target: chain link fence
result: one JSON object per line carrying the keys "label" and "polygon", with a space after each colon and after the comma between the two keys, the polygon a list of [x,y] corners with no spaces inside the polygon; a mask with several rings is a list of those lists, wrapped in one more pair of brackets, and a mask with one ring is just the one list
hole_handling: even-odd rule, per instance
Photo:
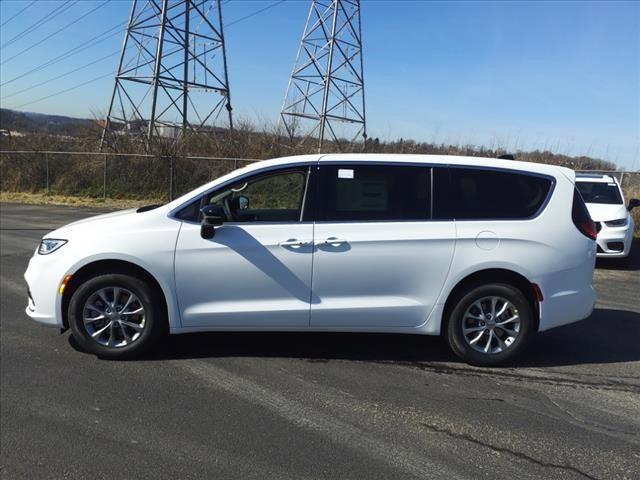
{"label": "chain link fence", "polygon": [[0,151],[0,192],[24,192],[56,195],[111,198],[170,200],[224,174],[258,160],[250,159],[188,156],[180,157],[163,157],[151,155],[45,151]]}
{"label": "chain link fence", "polygon": [[[45,151],[0,151],[0,192],[24,192],[100,198],[154,200],[170,200],[226,173],[258,160],[252,159],[186,156],[182,157],[161,157],[152,155]],[[620,181],[627,200],[631,198],[640,198],[640,171],[629,172],[596,170],[582,170],[581,172],[611,174]],[[636,224],[640,229],[640,209],[634,209]]]}

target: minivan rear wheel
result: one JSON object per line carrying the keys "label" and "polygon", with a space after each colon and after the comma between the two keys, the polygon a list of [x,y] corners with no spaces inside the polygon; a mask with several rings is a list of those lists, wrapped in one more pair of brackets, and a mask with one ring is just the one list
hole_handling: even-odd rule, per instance
{"label": "minivan rear wheel", "polygon": [[164,331],[165,319],[152,289],[141,279],[125,274],[114,273],[100,275],[87,279],[76,289],[69,303],[69,324],[74,338],[83,349],[104,358],[123,359],[140,355],[155,344]]}
{"label": "minivan rear wheel", "polygon": [[445,331],[446,339],[453,352],[468,363],[481,366],[494,366],[511,361],[522,352],[535,330],[534,318],[530,304],[519,289],[506,284],[495,283],[472,287],[457,297],[448,317]]}

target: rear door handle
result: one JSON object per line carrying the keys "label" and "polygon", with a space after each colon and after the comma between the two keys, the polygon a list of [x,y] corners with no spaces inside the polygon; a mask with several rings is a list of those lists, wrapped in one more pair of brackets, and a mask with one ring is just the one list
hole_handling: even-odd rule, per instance
{"label": "rear door handle", "polygon": [[349,242],[345,239],[341,239],[336,237],[330,237],[328,238],[322,242],[324,245],[336,245],[348,243]]}
{"label": "rear door handle", "polygon": [[308,245],[312,242],[305,241],[301,241],[296,239],[289,239],[291,240],[284,241],[279,243],[278,245],[282,247],[299,247]]}

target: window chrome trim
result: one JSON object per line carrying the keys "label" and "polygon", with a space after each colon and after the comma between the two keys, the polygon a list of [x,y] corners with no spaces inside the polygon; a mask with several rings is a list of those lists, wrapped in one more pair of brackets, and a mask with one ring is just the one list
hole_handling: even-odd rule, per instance
{"label": "window chrome trim", "polygon": [[[311,165],[309,165],[307,169],[304,189],[303,194],[302,203],[300,209],[299,223],[303,222],[307,199],[309,184],[311,173]],[[293,223],[292,221],[287,223]]]}

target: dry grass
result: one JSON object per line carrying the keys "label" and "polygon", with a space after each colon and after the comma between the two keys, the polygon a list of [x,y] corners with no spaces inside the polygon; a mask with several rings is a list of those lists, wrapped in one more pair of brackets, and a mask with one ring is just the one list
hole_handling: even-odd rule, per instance
{"label": "dry grass", "polygon": [[[265,124],[257,127],[248,122],[240,122],[233,132],[220,130],[213,133],[190,136],[182,141],[163,139],[152,145],[153,158],[134,157],[134,154],[147,153],[144,142],[129,137],[119,136],[108,151],[126,156],[84,156],[25,154],[0,154],[0,199],[6,201],[123,208],[168,200],[171,184],[174,198],[242,165],[241,162],[204,160],[184,157],[216,157],[261,159],[316,152],[317,144],[313,139],[291,141],[274,125]],[[497,144],[491,148],[407,140],[385,141],[370,137],[365,144],[352,145],[352,150],[376,153],[408,153],[496,157],[507,152]],[[22,137],[0,138],[0,150],[57,151],[90,152],[96,149],[101,131],[89,128],[79,137],[69,137],[35,134]],[[583,156],[573,157],[548,151],[513,152],[518,160],[566,166],[575,169],[615,170],[615,165],[600,159]],[[626,198],[640,198],[640,174],[625,177],[624,186]],[[633,211],[636,224],[636,234],[640,233],[640,208]],[[328,142],[326,151],[340,151],[339,145]],[[106,200],[102,199],[104,192],[103,178],[106,179]],[[43,195],[46,190],[52,195]]]}
{"label": "dry grass", "polygon": [[[630,187],[624,188],[625,200],[626,198],[627,204],[631,198],[636,198],[640,199],[640,184]],[[640,207],[636,207],[631,213],[634,219],[635,223],[635,231],[634,233],[636,237],[640,237]],[[640,178],[638,182],[640,183]]]}
{"label": "dry grass", "polygon": [[15,192],[0,192],[0,202],[29,204],[46,205],[63,205],[81,207],[97,207],[115,210],[133,208],[151,204],[163,203],[162,200],[156,199],[137,200],[117,199],[108,199],[77,196],[55,195],[50,195],[39,193]]}

